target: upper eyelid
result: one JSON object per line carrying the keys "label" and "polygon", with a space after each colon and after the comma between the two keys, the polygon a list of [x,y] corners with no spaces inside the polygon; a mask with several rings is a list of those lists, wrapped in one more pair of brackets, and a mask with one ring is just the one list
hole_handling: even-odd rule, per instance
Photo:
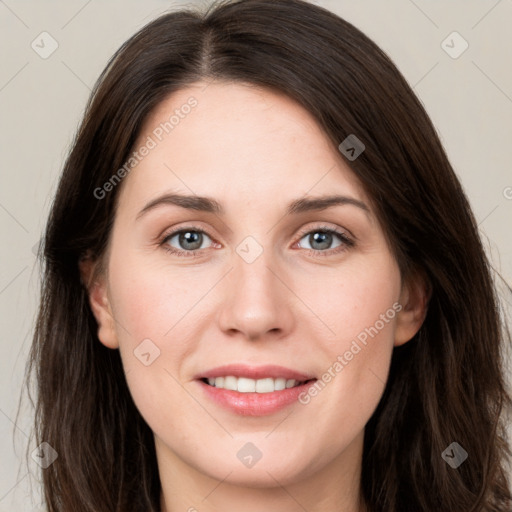
{"label": "upper eyelid", "polygon": [[318,231],[329,231],[334,232],[338,234],[343,235],[355,240],[356,238],[350,231],[345,228],[342,228],[338,226],[335,227],[326,225],[328,223],[324,223],[324,225],[315,226],[302,229],[299,230],[298,233],[301,237],[311,232]]}

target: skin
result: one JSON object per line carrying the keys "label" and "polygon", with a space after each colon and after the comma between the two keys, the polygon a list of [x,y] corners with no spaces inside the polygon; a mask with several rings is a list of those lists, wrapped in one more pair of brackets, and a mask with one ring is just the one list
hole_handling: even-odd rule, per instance
{"label": "skin", "polygon": [[[162,490],[162,511],[285,512],[350,512],[365,510],[359,498],[364,428],[378,404],[385,387],[393,348],[410,340],[421,326],[426,312],[425,286],[417,276],[404,281],[367,195],[342,156],[308,112],[286,96],[248,84],[215,82],[194,84],[171,95],[154,110],[144,124],[135,147],[140,147],[155,128],[193,95],[199,104],[124,178],[110,240],[105,273],[92,281],[93,261],[82,264],[82,273],[90,281],[90,304],[98,323],[98,339],[109,348],[120,350],[130,392],[142,415],[154,433]],[[364,329],[372,326],[396,302],[403,307],[307,405],[296,403],[268,416],[240,416],[208,400],[194,377],[200,372],[228,363],[277,364],[315,375],[319,379]],[[174,205],[159,206],[136,219],[143,206],[166,191],[213,197],[227,210],[224,215],[184,209]],[[288,216],[285,207],[292,200],[338,193],[366,203],[369,212],[349,204]],[[192,229],[189,225],[206,231],[197,257],[178,256],[165,251],[165,245],[186,251],[178,236],[161,243],[171,229]],[[147,367],[133,354],[138,345],[148,337],[160,349],[160,355]],[[348,247],[335,235],[324,249],[311,236],[326,227],[340,230],[356,241]],[[264,251],[250,264],[235,251],[247,236],[252,236]],[[248,441],[257,446],[263,456],[251,469],[242,464],[236,454]]]}

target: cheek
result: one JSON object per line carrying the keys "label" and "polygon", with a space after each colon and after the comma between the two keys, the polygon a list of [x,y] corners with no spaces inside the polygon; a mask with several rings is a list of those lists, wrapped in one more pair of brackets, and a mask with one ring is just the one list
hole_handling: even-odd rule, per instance
{"label": "cheek", "polygon": [[334,349],[341,349],[348,343],[359,336],[364,341],[364,334],[369,330],[375,335],[375,326],[381,335],[381,339],[391,337],[396,313],[393,307],[400,295],[400,273],[394,261],[386,255],[370,264],[361,260],[354,260],[353,264],[342,266],[329,272],[317,276],[297,277],[296,290],[313,312],[327,327],[321,331],[328,334],[322,338]]}
{"label": "cheek", "polygon": [[[316,336],[317,347],[321,349],[323,364],[323,373],[318,384],[318,391],[312,390],[311,396],[304,397],[304,404],[310,399],[329,407],[328,401],[340,404],[340,408],[333,409],[333,414],[351,420],[350,424],[362,427],[374,410],[383,392],[387,378],[393,348],[395,327],[397,314],[401,307],[398,301],[400,294],[400,271],[391,258],[385,257],[371,265],[353,265],[349,270],[335,273],[324,280],[325,284],[319,292],[318,281],[315,290],[311,284],[307,284],[312,294],[311,305],[316,308],[315,313],[330,327],[328,336]],[[325,387],[331,391],[324,392]]]}
{"label": "cheek", "polygon": [[190,282],[186,283],[179,279],[174,279],[162,269],[153,268],[142,258],[125,253],[126,257],[115,260],[113,252],[109,278],[112,294],[112,302],[116,323],[116,333],[119,343],[119,349],[128,383],[135,401],[142,411],[156,406],[156,390],[170,390],[174,381],[168,372],[179,378],[176,370],[190,349],[187,345],[184,337],[178,335],[185,325],[186,316],[199,293]]}
{"label": "cheek", "polygon": [[189,333],[190,322],[194,314],[192,307],[205,293],[204,286],[194,285],[195,278],[184,278],[176,272],[171,273],[167,270],[146,265],[142,258],[127,257],[116,265],[112,265],[109,277],[113,293],[112,299],[116,316],[116,331],[119,341],[119,349],[130,393],[137,408],[152,430],[162,435],[172,429],[177,443],[187,441],[180,436],[183,430],[177,411],[187,411],[188,421],[192,428],[200,429],[201,410],[182,386],[182,366],[190,352],[194,350],[195,337],[193,328]]}
{"label": "cheek", "polygon": [[208,290],[208,276],[182,267],[171,270],[162,266],[148,263],[149,258],[135,255],[128,255],[116,265],[112,265],[110,275],[110,281],[113,292],[113,301],[115,308],[116,318],[124,329],[118,329],[121,344],[125,338],[128,331],[134,343],[144,338],[156,338],[161,339],[174,328],[181,321]]}

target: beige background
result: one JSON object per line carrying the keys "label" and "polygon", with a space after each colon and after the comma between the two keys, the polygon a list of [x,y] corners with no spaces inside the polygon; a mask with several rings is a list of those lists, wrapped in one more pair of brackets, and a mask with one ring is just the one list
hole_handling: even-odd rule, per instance
{"label": "beige background", "polygon": [[[0,224],[3,242],[0,246],[0,321],[0,511],[38,510],[38,481],[33,481],[33,502],[29,497],[29,470],[36,474],[37,465],[21,465],[30,428],[30,412],[26,406],[15,428],[15,414],[38,298],[38,275],[33,248],[40,238],[61,167],[93,84],[111,55],[129,36],[160,13],[174,6],[191,5],[195,2],[95,0],[40,1],[0,0],[0,33],[2,52],[0,72],[0,131],[1,151]],[[432,118],[473,206],[486,245],[496,266],[510,285],[512,281],[512,177],[510,153],[512,130],[512,30],[512,1],[428,0],[319,0],[314,2],[334,10],[374,39],[391,57],[419,96]],[[469,43],[469,48],[456,59],[447,54],[440,44],[455,30]],[[41,46],[39,33],[47,31],[59,46],[46,60],[42,58],[30,47],[33,40]],[[462,49],[463,41],[453,36],[446,41],[453,53]],[[45,39],[46,51],[50,48],[50,39]]]}

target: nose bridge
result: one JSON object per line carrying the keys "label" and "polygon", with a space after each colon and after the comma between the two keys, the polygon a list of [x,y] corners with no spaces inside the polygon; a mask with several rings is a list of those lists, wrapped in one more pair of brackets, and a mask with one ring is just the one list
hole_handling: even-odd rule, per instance
{"label": "nose bridge", "polygon": [[285,295],[289,292],[277,276],[279,265],[272,256],[272,251],[264,248],[254,237],[247,237],[236,247],[236,251],[233,255],[233,269],[230,275],[226,298],[221,317],[221,323],[223,330],[235,329],[252,338],[261,336],[272,329],[287,330],[292,315],[288,309],[289,302]]}
{"label": "nose bridge", "polygon": [[250,296],[254,299],[270,293],[272,297],[276,295],[276,289],[275,277],[270,269],[275,265],[267,253],[263,253],[252,261],[248,261],[239,255],[235,260],[234,276],[236,280],[234,284],[242,290],[245,296]]}
{"label": "nose bridge", "polygon": [[277,266],[276,262],[272,257],[271,249],[265,248],[252,237],[247,237],[238,245],[234,259],[233,291],[234,295],[239,295],[238,299],[248,299],[257,307],[259,303],[266,304],[273,302],[278,302],[278,298],[280,294],[278,287],[279,283],[271,269]]}

